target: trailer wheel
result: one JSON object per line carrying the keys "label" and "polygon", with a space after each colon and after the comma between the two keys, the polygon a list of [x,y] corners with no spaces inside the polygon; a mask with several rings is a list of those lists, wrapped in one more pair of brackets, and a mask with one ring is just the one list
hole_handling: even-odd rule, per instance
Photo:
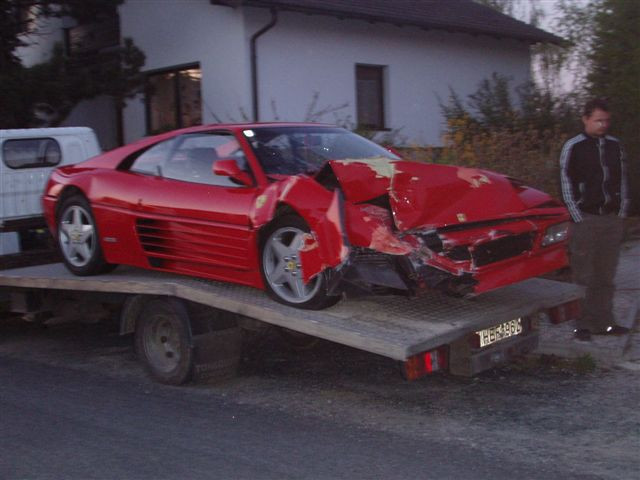
{"label": "trailer wheel", "polygon": [[100,244],[98,229],[90,206],[87,200],[81,195],[74,195],[65,200],[62,204],[58,218],[58,245],[63,260],[68,269],[76,275],[83,276],[105,273],[116,267],[107,263],[104,258]]}
{"label": "trailer wheel", "polygon": [[190,380],[193,374],[194,356],[194,351],[191,344],[191,335],[188,312],[182,303],[173,299],[153,299],[148,302],[138,318],[136,324],[135,342],[137,355],[143,362],[147,371],[153,378],[162,383],[174,385],[180,385]]}
{"label": "trailer wheel", "polygon": [[295,215],[286,215],[276,219],[266,227],[261,244],[261,273],[268,293],[272,298],[281,303],[299,308],[317,310],[329,307],[339,301],[340,296],[328,296],[325,273],[321,273],[305,284],[302,279],[302,272],[298,256],[304,234],[311,230],[303,219]]}

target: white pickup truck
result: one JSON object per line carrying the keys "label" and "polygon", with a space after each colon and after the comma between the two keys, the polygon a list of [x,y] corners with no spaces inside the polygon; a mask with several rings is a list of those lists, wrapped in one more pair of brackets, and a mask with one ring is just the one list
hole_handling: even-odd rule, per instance
{"label": "white pickup truck", "polygon": [[46,227],[42,214],[41,198],[44,187],[49,175],[53,169],[60,165],[77,163],[102,152],[93,129],[85,127],[63,127],[56,128],[14,129],[0,130],[0,255],[14,254],[21,252],[22,235],[30,229]]}

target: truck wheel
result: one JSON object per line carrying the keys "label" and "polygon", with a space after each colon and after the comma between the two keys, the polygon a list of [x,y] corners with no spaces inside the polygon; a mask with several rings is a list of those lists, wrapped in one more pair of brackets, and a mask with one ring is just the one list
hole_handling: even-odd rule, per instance
{"label": "truck wheel", "polygon": [[326,281],[324,273],[319,274],[307,284],[303,282],[298,250],[302,244],[304,234],[311,230],[303,219],[295,215],[286,215],[276,219],[266,227],[261,244],[261,272],[268,294],[277,301],[283,304],[299,308],[316,310],[328,307],[336,303],[341,297],[327,295],[326,288]]}
{"label": "truck wheel", "polygon": [[75,195],[65,200],[62,205],[58,219],[58,245],[63,260],[68,269],[76,275],[83,276],[94,275],[112,270],[115,266],[105,262],[100,244],[97,226],[88,202],[83,196]]}
{"label": "truck wheel", "polygon": [[188,312],[182,303],[173,299],[153,299],[146,304],[136,322],[135,341],[137,355],[143,362],[148,372],[153,378],[162,383],[174,385],[180,385],[191,379],[193,372],[194,356],[191,341],[191,336]]}

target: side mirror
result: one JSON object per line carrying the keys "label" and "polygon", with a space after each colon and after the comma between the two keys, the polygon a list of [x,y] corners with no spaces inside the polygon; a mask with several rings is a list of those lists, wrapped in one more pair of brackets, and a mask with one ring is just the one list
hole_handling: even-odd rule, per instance
{"label": "side mirror", "polygon": [[253,180],[247,172],[240,169],[235,159],[221,159],[215,161],[213,165],[213,171],[215,175],[228,177],[242,185],[250,187],[254,184]]}

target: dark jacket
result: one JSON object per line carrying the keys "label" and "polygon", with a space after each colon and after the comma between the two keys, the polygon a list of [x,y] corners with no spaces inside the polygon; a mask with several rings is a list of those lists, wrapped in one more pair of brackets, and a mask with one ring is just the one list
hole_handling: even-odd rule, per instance
{"label": "dark jacket", "polygon": [[563,148],[560,159],[562,192],[565,203],[574,221],[581,222],[583,213],[597,214],[617,213],[621,216],[626,216],[629,202],[626,161],[623,148],[618,140],[612,136],[594,137],[583,133],[567,141]]}

